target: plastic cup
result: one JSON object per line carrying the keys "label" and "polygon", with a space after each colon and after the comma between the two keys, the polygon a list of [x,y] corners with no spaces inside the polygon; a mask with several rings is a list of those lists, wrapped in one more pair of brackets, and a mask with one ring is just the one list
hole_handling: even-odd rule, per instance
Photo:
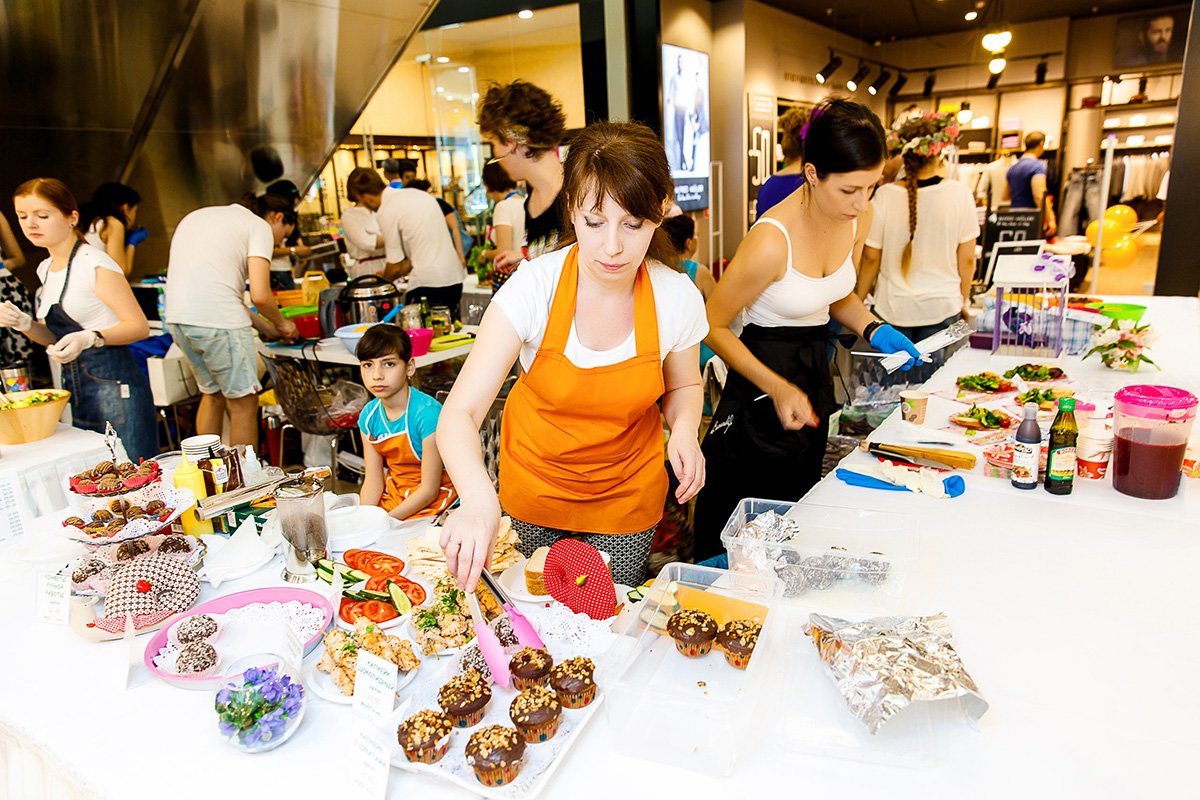
{"label": "plastic cup", "polygon": [[908,390],[900,392],[902,415],[902,420],[917,425],[923,424],[925,420],[929,395],[925,392],[913,390]]}

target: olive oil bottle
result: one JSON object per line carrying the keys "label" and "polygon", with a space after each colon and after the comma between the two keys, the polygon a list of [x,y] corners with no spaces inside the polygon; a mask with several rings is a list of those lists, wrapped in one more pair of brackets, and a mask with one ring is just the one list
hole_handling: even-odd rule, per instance
{"label": "olive oil bottle", "polygon": [[1078,427],[1074,415],[1075,399],[1071,397],[1059,398],[1057,415],[1050,429],[1048,451],[1047,471],[1044,486],[1048,492],[1058,495],[1070,494],[1073,488],[1073,480],[1076,470],[1076,449],[1078,434]]}

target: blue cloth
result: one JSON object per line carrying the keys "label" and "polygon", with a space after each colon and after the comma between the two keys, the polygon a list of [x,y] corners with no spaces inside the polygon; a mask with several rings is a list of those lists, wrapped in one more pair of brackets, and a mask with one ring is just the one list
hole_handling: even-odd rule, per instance
{"label": "blue cloth", "polygon": [[701,566],[720,569],[728,570],[728,555],[724,553],[723,554],[707,559],[703,561],[697,562],[697,566]]}
{"label": "blue cloth", "polygon": [[[677,263],[685,269],[688,276],[695,285],[697,270],[701,265],[699,263],[689,259],[683,259]],[[702,372],[707,363],[715,354],[707,345],[702,342],[700,348],[700,360],[699,364]]]}
{"label": "blue cloth", "polygon": [[389,183],[389,187],[399,189],[404,187],[403,181],[396,180]]}
{"label": "blue cloth", "polygon": [[1035,175],[1047,176],[1047,166],[1043,160],[1030,157],[1021,157],[1011,166],[1006,174],[1006,178],[1010,192],[1012,209],[1032,209],[1037,208],[1030,183]]}
{"label": "blue cloth", "polygon": [[410,444],[418,458],[422,457],[424,439],[433,434],[436,430],[442,407],[440,403],[432,397],[410,386],[407,412],[396,420],[388,420],[380,399],[376,398],[368,402],[359,417],[359,429],[372,443],[404,433],[407,424]]}
{"label": "blue cloth", "polygon": [[169,350],[173,342],[171,334],[162,334],[147,337],[146,339],[132,343],[128,345],[134,358],[139,365],[142,371],[148,375],[147,358],[152,357],[164,357]]}
{"label": "blue cloth", "polygon": [[805,181],[803,173],[795,174],[776,174],[769,177],[759,190],[756,199],[756,217],[760,217],[767,211],[803,185]]}

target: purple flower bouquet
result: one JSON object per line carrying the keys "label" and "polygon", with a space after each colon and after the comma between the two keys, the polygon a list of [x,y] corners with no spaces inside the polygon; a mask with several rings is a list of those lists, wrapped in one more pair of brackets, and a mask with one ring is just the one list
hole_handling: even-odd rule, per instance
{"label": "purple flower bouquet", "polygon": [[246,752],[255,753],[272,749],[287,740],[299,725],[304,712],[304,688],[296,672],[278,655],[264,654],[238,660],[227,669],[215,694],[214,701],[220,733],[234,746]]}

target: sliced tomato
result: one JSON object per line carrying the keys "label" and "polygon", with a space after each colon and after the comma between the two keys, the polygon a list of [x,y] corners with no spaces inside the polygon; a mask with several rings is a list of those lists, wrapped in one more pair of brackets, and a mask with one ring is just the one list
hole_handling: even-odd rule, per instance
{"label": "sliced tomato", "polygon": [[362,612],[365,617],[372,622],[381,623],[397,618],[399,614],[397,610],[391,603],[379,601],[367,601],[363,603]]}
{"label": "sliced tomato", "polygon": [[386,553],[376,552],[364,563],[365,571],[375,576],[386,577],[398,576],[402,573],[406,565],[404,560]]}
{"label": "sliced tomato", "polygon": [[361,564],[365,557],[373,551],[368,551],[356,549],[352,549],[345,552],[343,562],[349,567],[353,569],[361,569]]}
{"label": "sliced tomato", "polygon": [[349,625],[353,625],[358,619],[364,616],[364,607],[367,601],[359,601],[348,598],[343,598],[340,603],[339,612],[340,618]]}
{"label": "sliced tomato", "polygon": [[377,576],[371,578],[366,582],[365,587],[366,591],[382,593],[387,593],[387,585],[388,581],[393,581],[396,579],[386,576]]}
{"label": "sliced tomato", "polygon": [[427,595],[426,590],[420,584],[398,575],[389,579],[398,585],[405,593],[409,598],[413,606],[421,605],[426,601]]}

